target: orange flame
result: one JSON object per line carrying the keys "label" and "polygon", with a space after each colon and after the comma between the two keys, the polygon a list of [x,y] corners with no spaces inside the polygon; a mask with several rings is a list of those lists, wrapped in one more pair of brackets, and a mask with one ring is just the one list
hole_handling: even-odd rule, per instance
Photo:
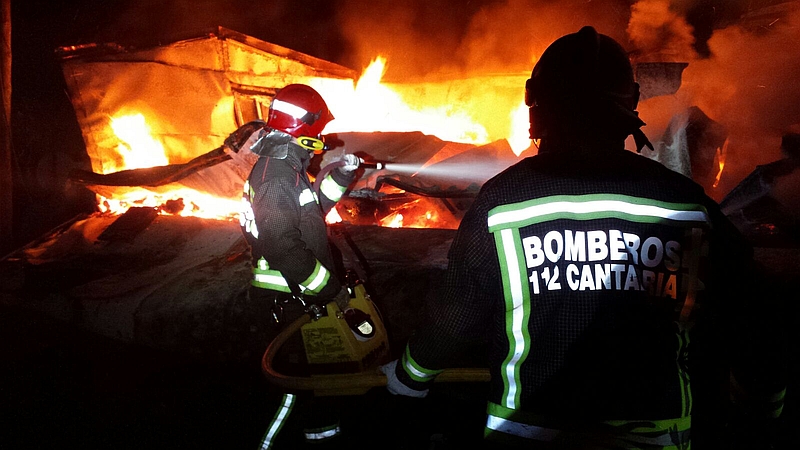
{"label": "orange flame", "polygon": [[726,139],[722,147],[717,149],[715,157],[718,163],[719,170],[716,176],[715,181],[712,186],[713,188],[717,188],[721,179],[722,174],[724,169],[727,152],[729,141],[730,140]]}
{"label": "orange flame", "polygon": [[110,167],[105,173],[126,169],[147,168],[169,164],[163,145],[152,137],[150,128],[147,124],[143,114],[139,113],[111,118],[110,125],[115,134],[121,141],[117,147],[117,151],[122,157],[123,167]]}
{"label": "orange flame", "polygon": [[[155,188],[134,187],[115,189],[113,199],[97,194],[99,211],[121,214],[133,207],[150,207],[158,209],[161,214],[166,214],[220,219],[224,218],[231,219],[235,217],[239,207],[239,200],[222,198],[186,187],[168,185]],[[143,114],[135,113],[110,118],[110,127],[120,141],[117,148],[122,163],[115,167],[110,161],[104,165],[106,173],[122,170],[161,166],[169,164],[167,154],[162,144],[152,137],[150,129]]]}
{"label": "orange flame", "polygon": [[392,228],[399,228],[403,226],[403,221],[404,217],[400,212],[395,212],[385,217],[385,218],[380,221],[381,226]]}
{"label": "orange flame", "polygon": [[[447,141],[480,145],[505,138],[518,155],[532,144],[528,136],[528,109],[520,99],[527,74],[514,74],[418,83],[391,84],[382,82],[387,62],[384,57],[376,57],[357,81],[315,78],[308,81],[326,100],[336,119],[329,124],[325,132],[419,131]],[[239,200],[216,197],[176,184],[153,188],[137,187],[114,189],[113,194],[97,195],[101,211],[119,214],[134,206],[156,207],[162,214],[191,215],[208,218],[235,218],[239,208]],[[159,140],[153,137],[145,114],[128,109],[110,118],[109,126],[118,140],[114,161],[102,161],[103,173],[168,165],[170,161],[170,153]],[[436,206],[419,206],[396,211],[380,222],[385,226],[424,227],[453,226],[453,217],[441,217]],[[335,207],[325,220],[331,223],[343,221]],[[176,160],[185,158],[172,155]]]}
{"label": "orange flame", "polygon": [[528,109],[521,100],[521,91],[528,74],[513,74],[430,82],[392,84],[381,81],[388,65],[386,59],[380,56],[372,61],[362,74],[355,85],[347,86],[333,80],[315,79],[309,82],[326,100],[336,119],[325,128],[326,133],[354,131],[394,131],[401,132],[416,131],[435,136],[446,141],[481,145],[500,139],[506,139],[515,153],[519,154],[530,146],[530,140],[527,136]]}

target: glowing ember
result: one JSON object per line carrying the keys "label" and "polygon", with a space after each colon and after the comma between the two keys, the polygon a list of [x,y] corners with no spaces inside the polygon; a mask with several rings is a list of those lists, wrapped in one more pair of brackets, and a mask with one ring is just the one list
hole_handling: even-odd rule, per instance
{"label": "glowing ember", "polygon": [[117,214],[122,214],[132,207],[152,207],[158,209],[160,214],[169,215],[192,216],[213,219],[236,219],[240,201],[217,197],[209,194],[205,194],[190,188],[174,188],[163,194],[141,188],[137,188],[111,199],[97,195],[100,212],[107,212]]}
{"label": "glowing ember", "polygon": [[404,216],[400,213],[396,212],[387,216],[382,220],[380,222],[381,226],[392,228],[399,228],[403,226],[403,222]]}
{"label": "glowing ember", "polygon": [[[119,188],[114,191],[114,198],[108,198],[98,194],[98,206],[101,212],[122,214],[131,207],[150,207],[158,209],[160,214],[191,216],[220,219],[235,219],[239,206],[239,201],[215,196],[185,187],[167,185],[149,189],[142,187]],[[130,114],[111,118],[110,127],[121,142],[116,146],[122,161],[122,166],[105,170],[105,173],[123,170],[161,166],[169,164],[169,159],[162,144],[152,137],[150,129],[143,114]]]}

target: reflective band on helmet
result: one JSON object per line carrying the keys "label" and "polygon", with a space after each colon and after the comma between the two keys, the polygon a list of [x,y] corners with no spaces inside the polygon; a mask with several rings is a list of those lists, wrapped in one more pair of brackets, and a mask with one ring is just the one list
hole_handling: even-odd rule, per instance
{"label": "reflective band on helmet", "polygon": [[305,291],[308,290],[313,295],[318,294],[327,283],[330,277],[330,272],[317,260],[315,268],[311,275],[304,281],[300,285],[301,290]]}
{"label": "reflective band on helmet", "polygon": [[342,186],[337,183],[330,177],[325,177],[322,181],[320,185],[320,190],[323,195],[332,201],[336,201],[340,200],[347,188],[346,186]]}
{"label": "reflective band on helmet", "polygon": [[305,430],[304,432],[305,440],[310,441],[318,442],[323,440],[330,439],[340,434],[341,430],[339,424],[338,424],[328,427],[310,430]]}
{"label": "reflective band on helmet", "polygon": [[312,191],[312,190],[307,188],[302,191],[299,197],[299,202],[300,206],[303,206],[309,203],[317,201],[316,196]]}
{"label": "reflective band on helmet", "polygon": [[402,365],[406,373],[414,380],[420,382],[426,382],[431,380],[444,370],[432,370],[424,368],[414,361],[411,356],[409,347],[406,345],[406,350],[403,355],[402,360]]}
{"label": "reflective band on helmet", "polygon": [[271,105],[271,107],[273,110],[281,112],[291,116],[296,119],[300,119],[304,117],[308,112],[304,109],[300,107],[284,101],[278,99],[274,99]]}
{"label": "reflective band on helmet", "polygon": [[292,410],[295,399],[294,395],[285,393],[281,406],[274,417],[262,439],[260,446],[260,450],[268,450],[272,448],[273,441],[281,429]]}

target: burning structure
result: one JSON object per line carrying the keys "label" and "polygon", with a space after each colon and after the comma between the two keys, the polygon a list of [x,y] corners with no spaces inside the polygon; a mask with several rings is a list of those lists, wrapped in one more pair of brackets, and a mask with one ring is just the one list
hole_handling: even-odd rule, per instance
{"label": "burning structure", "polygon": [[[348,151],[391,163],[388,170],[368,170],[336,211],[333,238],[346,263],[368,277],[378,299],[401,307],[388,311],[387,324],[401,340],[441,269],[455,227],[482,182],[535,150],[527,138],[527,112],[520,95],[531,65],[521,72],[470,75],[406,85],[381,82],[385,61],[379,57],[362,73],[220,27],[212,32],[152,48],[132,49],[110,44],[59,48],[63,71],[94,172],[75,173],[72,178],[97,194],[100,214],[79,218],[32,243],[13,256],[15,272],[7,292],[35,292],[31,306],[69,317],[84,327],[110,336],[166,348],[225,348],[237,348],[249,339],[245,295],[249,274],[247,251],[235,221],[242,181],[248,173],[252,155],[227,153],[220,146],[227,135],[241,124],[263,116],[275,91],[286,83],[308,83],[324,95],[336,119],[326,132],[337,133]],[[698,74],[677,56],[639,52],[636,71],[643,90],[642,115],[664,134],[653,157],[690,176],[701,176],[707,190],[719,181],[725,156],[736,158],[737,128],[718,124],[719,108],[709,101],[689,110],[675,91],[688,88],[680,76],[688,76],[690,93],[699,92]],[[470,115],[440,105],[462,104]],[[385,227],[415,227],[395,231]]]}
{"label": "burning structure", "polygon": [[[387,170],[366,178],[374,184],[398,184],[389,176],[406,177],[422,169],[454,184],[480,183],[517,160],[517,154],[506,141],[487,142],[487,132],[479,125],[460,126],[460,143],[419,135],[403,136],[402,132],[421,128],[410,123],[409,130],[393,128],[404,122],[393,118],[383,124],[366,123],[362,114],[354,118],[352,110],[363,111],[365,98],[386,109],[386,88],[380,85],[383,61],[378,60],[355,83],[357,74],[352,70],[237,33],[221,27],[209,34],[150,49],[124,49],[113,44],[60,48],[63,70],[95,173],[77,173],[72,177],[98,194],[100,210],[121,213],[131,206],[159,207],[165,212],[206,217],[228,217],[237,212],[240,186],[252,163],[252,155],[227,154],[219,146],[228,134],[246,122],[265,117],[271,99],[280,87],[290,83],[306,83],[318,89],[328,100],[337,119],[334,124],[339,130],[360,132],[391,131],[395,134],[349,135],[343,140],[348,152],[366,154],[375,159],[393,163],[397,173]],[[474,153],[472,168],[465,170],[463,154],[456,173],[449,163],[449,172],[426,167],[470,150],[482,143],[490,146]],[[456,227],[457,217],[432,226]],[[437,87],[423,85],[424,97],[430,97]],[[447,138],[453,127],[439,126],[439,134]],[[416,188],[423,192],[432,180],[422,180]],[[465,118],[451,115],[444,120],[459,122]],[[173,166],[169,169],[139,171],[157,166]],[[497,85],[514,85],[502,77]],[[447,91],[457,90],[455,82],[446,87]],[[458,213],[451,208],[443,215]],[[440,191],[431,194],[443,198]]]}
{"label": "burning structure", "polygon": [[[467,125],[455,141],[404,129],[348,124],[347,103],[370,98],[382,105],[391,92],[380,84],[380,59],[358,79],[352,70],[219,27],[214,32],[153,48],[128,49],[112,44],[58,48],[68,89],[92,164],[92,172],[75,171],[71,178],[97,194],[99,212],[72,220],[9,257],[3,298],[25,298],[26,305],[75,322],[80,327],[122,340],[170,350],[185,349],[221,357],[261,350],[251,333],[269,313],[253,313],[245,294],[250,278],[249,252],[239,230],[237,215],[242,185],[256,156],[247,152],[233,153],[220,146],[226,137],[243,123],[264,117],[276,90],[289,83],[311,84],[326,96],[341,128],[338,134],[347,151],[389,163],[384,170],[368,170],[331,217],[332,237],[346,264],[368,280],[383,303],[398,305],[386,312],[395,339],[404,339],[434,280],[446,265],[446,253],[455,228],[482,182],[518,160],[525,149],[515,151],[506,139],[491,141],[483,127]],[[512,99],[520,84],[499,76],[498,87]],[[444,90],[462,96],[457,83],[448,81]],[[464,117],[445,113],[444,122],[463,123]],[[431,84],[417,87],[429,95],[443,88]],[[324,167],[328,162],[322,157],[315,165]]]}

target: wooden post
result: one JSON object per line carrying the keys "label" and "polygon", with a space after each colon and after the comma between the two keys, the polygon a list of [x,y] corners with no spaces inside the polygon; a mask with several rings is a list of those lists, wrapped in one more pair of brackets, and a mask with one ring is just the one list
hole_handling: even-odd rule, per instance
{"label": "wooden post", "polygon": [[11,0],[1,0],[0,9],[0,21],[2,25],[2,36],[0,36],[0,91],[2,95],[2,109],[0,109],[0,246],[1,254],[12,248],[13,242],[12,236],[13,226],[13,188],[11,126],[10,122],[11,112],[11,64],[12,60],[11,45]]}

